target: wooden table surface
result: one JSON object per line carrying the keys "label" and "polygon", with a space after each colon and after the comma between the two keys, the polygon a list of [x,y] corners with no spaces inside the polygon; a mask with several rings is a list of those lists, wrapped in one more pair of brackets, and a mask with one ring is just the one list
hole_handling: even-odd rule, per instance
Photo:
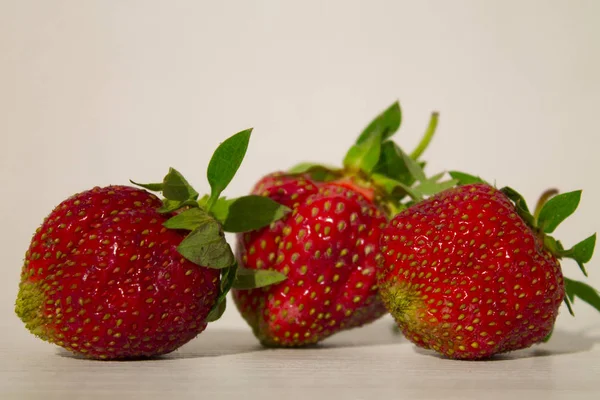
{"label": "wooden table surface", "polygon": [[200,336],[176,352],[157,360],[129,362],[102,362],[79,359],[51,345],[39,341],[29,335],[11,319],[10,337],[0,343],[0,400],[55,399],[67,400],[82,399],[229,399],[374,399],[378,398],[435,399],[505,399],[510,398],[545,399],[600,399],[600,327],[571,330],[562,328],[557,329],[550,343],[500,357],[492,361],[467,362],[447,360],[417,349],[411,344],[391,332],[389,319],[385,319],[364,328],[342,333],[311,349],[275,350],[261,348],[248,329],[224,327],[218,323],[212,325]]}

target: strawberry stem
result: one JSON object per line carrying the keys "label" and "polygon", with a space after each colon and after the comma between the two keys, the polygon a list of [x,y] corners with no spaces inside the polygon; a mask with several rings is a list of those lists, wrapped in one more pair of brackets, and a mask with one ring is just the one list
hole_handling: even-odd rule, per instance
{"label": "strawberry stem", "polygon": [[433,112],[430,118],[429,124],[423,137],[417,146],[410,155],[413,160],[417,160],[423,153],[429,145],[435,133],[437,126],[439,118],[439,112]]}
{"label": "strawberry stem", "polygon": [[552,197],[558,194],[559,193],[558,189],[552,188],[553,189],[549,189],[542,193],[538,201],[534,210],[534,223],[537,227],[537,222],[541,211],[546,202]]}

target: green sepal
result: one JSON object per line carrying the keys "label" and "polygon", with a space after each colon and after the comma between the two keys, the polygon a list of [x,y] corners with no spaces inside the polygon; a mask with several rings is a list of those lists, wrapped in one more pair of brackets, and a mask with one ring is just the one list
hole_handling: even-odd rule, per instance
{"label": "green sepal", "polygon": [[537,225],[544,233],[552,233],[560,223],[574,213],[579,204],[581,196],[581,190],[577,191],[569,192],[557,195],[548,200],[543,206],[539,214]]}
{"label": "green sepal", "polygon": [[555,257],[560,258],[563,256],[565,250],[561,242],[557,240],[551,236],[547,235],[543,235],[542,237],[543,239],[544,247],[552,253]]}
{"label": "green sepal", "polygon": [[233,289],[245,290],[254,289],[269,286],[282,282],[287,279],[286,275],[277,271],[260,269],[256,270],[239,267],[236,274],[235,280],[233,284]]}
{"label": "green sepal", "polygon": [[288,207],[282,205],[267,197],[255,195],[249,195],[235,199],[229,203],[226,218],[222,221],[223,229],[227,232],[238,233],[250,231],[264,227],[282,218],[291,211]]}
{"label": "green sepal", "polygon": [[225,238],[224,234],[219,223],[211,217],[204,220],[190,233],[184,238],[177,248],[181,255],[190,261],[198,265],[218,269],[230,267],[235,262],[235,258],[231,249]]}
{"label": "green sepal", "polygon": [[411,173],[406,164],[402,149],[397,144],[392,141],[385,141],[381,147],[381,152],[379,161],[373,170],[373,172],[387,177],[394,180],[399,181],[406,185],[412,185],[416,179]]}
{"label": "green sepal", "polygon": [[542,340],[543,343],[547,343],[551,338],[553,333],[554,328],[554,326],[551,330]]}
{"label": "green sepal", "polygon": [[514,202],[517,212],[522,219],[531,227],[535,227],[535,223],[534,218],[529,209],[525,200],[522,195],[515,190],[509,187],[505,187],[500,190],[506,195],[506,196]]}
{"label": "green sepal", "polygon": [[459,185],[464,185],[480,183],[487,184],[482,178],[458,171],[450,171],[449,174],[452,178],[457,180]]}
{"label": "green sepal", "polygon": [[372,174],[371,179],[376,185],[384,191],[390,196],[394,198],[400,199],[407,195],[417,202],[423,200],[423,194],[416,189],[398,180],[393,179],[388,177],[384,175],[375,173],[376,174]]}
{"label": "green sepal", "polygon": [[248,146],[252,129],[247,129],[236,134],[227,139],[218,146],[212,156],[207,169],[207,178],[211,188],[211,193],[207,205],[207,209],[210,210],[219,197],[221,193],[229,184],[235,175],[241,164],[245,156]]}
{"label": "green sepal", "polygon": [[379,136],[381,142],[392,136],[400,127],[402,118],[402,114],[399,102],[397,101],[390,106],[376,117],[363,131],[356,140],[355,144],[360,144],[371,139],[375,136]]}
{"label": "green sepal", "polygon": [[223,298],[222,300],[216,303],[209,313],[206,319],[206,322],[210,323],[216,321],[221,318],[224,313],[225,312],[227,303],[226,298]]}
{"label": "green sepal", "polygon": [[590,261],[592,257],[595,248],[596,240],[596,232],[594,234],[573,246],[571,249],[565,250],[562,252],[561,256],[575,260],[578,265],[585,276],[587,276],[587,272],[584,264]]}
{"label": "green sepal", "polygon": [[418,162],[413,159],[403,151],[400,148],[400,152],[403,159],[405,165],[412,177],[417,181],[422,182],[426,180],[426,174],[420,166]]}
{"label": "green sepal", "polygon": [[162,200],[163,205],[157,209],[157,212],[163,214],[170,213],[179,209],[186,206],[193,207],[197,207],[198,205],[197,201],[192,199],[184,200],[186,201],[170,200],[166,198]]}
{"label": "green sepal", "polygon": [[164,178],[162,188],[163,196],[169,200],[184,201],[191,199],[194,200],[198,198],[198,193],[176,169],[170,167],[168,174]]}
{"label": "green sepal", "polygon": [[227,295],[231,289],[237,272],[238,264],[234,263],[233,265],[227,268],[221,270],[221,280],[218,297],[214,305],[207,318],[207,322],[213,322],[219,319],[223,314],[226,308],[226,299]]}
{"label": "green sepal", "polygon": [[228,215],[231,204],[236,200],[235,198],[229,199],[224,197],[220,197],[214,204],[211,210],[211,214],[219,221],[221,222],[226,220]]}
{"label": "green sepal", "polygon": [[[575,281],[568,278],[564,277],[564,284],[566,296],[565,297],[570,303],[574,303],[575,298],[578,298],[587,303],[593,307],[598,311],[600,311],[600,293],[596,289],[591,286],[579,281]],[[570,313],[574,315],[571,308],[570,309]]]}
{"label": "green sepal", "polygon": [[134,181],[130,179],[129,181],[133,184],[151,191],[159,192],[163,190],[163,183],[151,183],[145,184],[134,182]]}
{"label": "green sepal", "polygon": [[306,162],[298,164],[286,171],[291,174],[306,174],[310,176],[314,180],[322,182],[332,181],[343,176],[342,171],[336,168],[320,164]]}
{"label": "green sepal", "polygon": [[347,153],[344,159],[343,164],[345,168],[351,171],[361,171],[370,176],[370,174],[377,164],[379,160],[381,152],[382,133],[380,132],[370,136],[365,140],[352,146]]}
{"label": "green sepal", "polygon": [[188,230],[192,231],[199,227],[203,223],[208,220],[213,218],[205,211],[197,207],[186,210],[172,217],[163,223],[163,226],[169,229],[177,229]]}
{"label": "green sepal", "polygon": [[415,189],[424,195],[429,196],[434,195],[442,191],[446,190],[455,186],[458,184],[458,180],[454,179],[450,179],[445,181],[440,181],[440,179],[444,177],[445,173],[442,172],[428,178],[420,182],[420,183]]}

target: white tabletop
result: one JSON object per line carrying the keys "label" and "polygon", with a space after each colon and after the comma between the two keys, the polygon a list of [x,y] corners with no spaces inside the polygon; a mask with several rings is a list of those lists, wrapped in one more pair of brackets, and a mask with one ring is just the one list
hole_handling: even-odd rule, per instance
{"label": "white tabletop", "polygon": [[387,318],[369,326],[338,334],[314,349],[276,350],[261,348],[248,329],[220,327],[218,323],[211,326],[200,336],[178,351],[159,360],[128,362],[104,362],[79,359],[51,345],[37,341],[11,320],[12,340],[0,342],[0,398],[4,400],[53,399],[69,400],[78,399],[219,399],[224,398],[259,399],[374,399],[378,398],[435,399],[499,399],[514,398],[541,399],[600,399],[600,325],[591,328],[557,329],[550,343],[488,361],[471,362],[447,360],[417,349],[411,343],[391,333],[390,322]]}

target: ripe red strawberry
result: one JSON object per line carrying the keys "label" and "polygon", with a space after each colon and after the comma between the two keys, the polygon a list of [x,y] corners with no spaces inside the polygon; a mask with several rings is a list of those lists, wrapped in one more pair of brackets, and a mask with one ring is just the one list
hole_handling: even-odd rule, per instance
{"label": "ripe red strawberry", "polygon": [[382,212],[362,195],[337,184],[316,182],[307,177],[297,177],[281,174],[274,174],[265,178],[252,193],[267,196],[291,208],[293,212],[268,228],[240,235],[238,241],[238,258],[246,268],[258,269],[269,268],[286,274],[287,280],[277,285],[246,291],[233,290],[235,301],[242,314],[262,343],[266,345],[296,346],[317,342],[340,330],[360,326],[382,316],[385,310],[377,295],[375,281],[375,256],[381,228],[387,222]]}
{"label": "ripe red strawberry", "polygon": [[[534,218],[522,198],[510,188],[499,190],[485,183],[471,183],[447,190],[418,203],[398,214],[384,230],[378,280],[383,301],[406,337],[417,345],[457,359],[476,359],[525,348],[545,340],[552,331],[562,301],[579,296],[600,309],[600,298],[595,291],[584,284],[563,277],[559,259],[566,256],[574,259],[582,266],[591,258],[595,242],[595,234],[567,251],[548,234],[578,206],[580,192],[565,193],[540,204]],[[565,286],[570,295],[565,298]]]}
{"label": "ripe red strawberry", "polygon": [[[212,190],[211,196],[197,201],[198,194],[177,171],[171,169],[162,183],[139,186],[163,192],[164,201],[147,191],[127,186],[96,187],[70,197],[56,207],[37,230],[26,254],[15,311],[31,332],[42,339],[84,356],[96,359],[121,359],[156,356],[172,352],[202,332],[210,321],[217,319],[224,312],[226,294],[237,279],[235,258],[224,238],[223,227],[248,224],[248,215],[252,217],[251,226],[257,228],[267,225],[282,215],[285,208],[272,202],[248,204],[247,197],[227,202],[233,210],[227,220],[220,220],[214,216],[213,206],[224,201],[218,197],[234,175],[245,153],[250,131],[243,131],[227,140],[217,149],[207,171]],[[281,281],[281,276],[272,274],[267,276],[249,275],[263,285]],[[247,272],[241,279],[244,286],[257,286],[256,281],[249,285]]]}
{"label": "ripe red strawberry", "polygon": [[387,140],[400,126],[400,110],[397,103],[380,115],[368,126],[348,153],[342,170],[312,165],[302,165],[290,171],[269,174],[256,184],[251,193],[267,197],[292,209],[292,213],[263,229],[237,235],[237,258],[240,265],[251,270],[264,271],[278,271],[288,277],[284,282],[264,288],[246,291],[233,290],[233,297],[240,312],[262,344],[269,346],[301,346],[316,343],[340,331],[369,323],[383,316],[386,312],[377,292],[375,262],[382,227],[387,223],[387,216],[398,207],[417,177],[423,188],[436,186],[439,176],[427,181],[414,159],[420,155],[431,138],[437,120],[435,115],[422,143],[410,159],[394,142]]}
{"label": "ripe red strawberry", "polygon": [[157,197],[143,190],[121,186],[91,189],[71,197],[56,207],[37,231],[26,255],[16,312],[27,325],[28,329],[41,338],[70,350],[95,358],[108,359],[159,355],[171,352],[190,340],[205,329],[208,315],[216,302],[220,280],[218,269],[200,267],[185,259],[177,251],[177,247],[187,233],[162,227],[170,215],[156,212],[163,205]]}

